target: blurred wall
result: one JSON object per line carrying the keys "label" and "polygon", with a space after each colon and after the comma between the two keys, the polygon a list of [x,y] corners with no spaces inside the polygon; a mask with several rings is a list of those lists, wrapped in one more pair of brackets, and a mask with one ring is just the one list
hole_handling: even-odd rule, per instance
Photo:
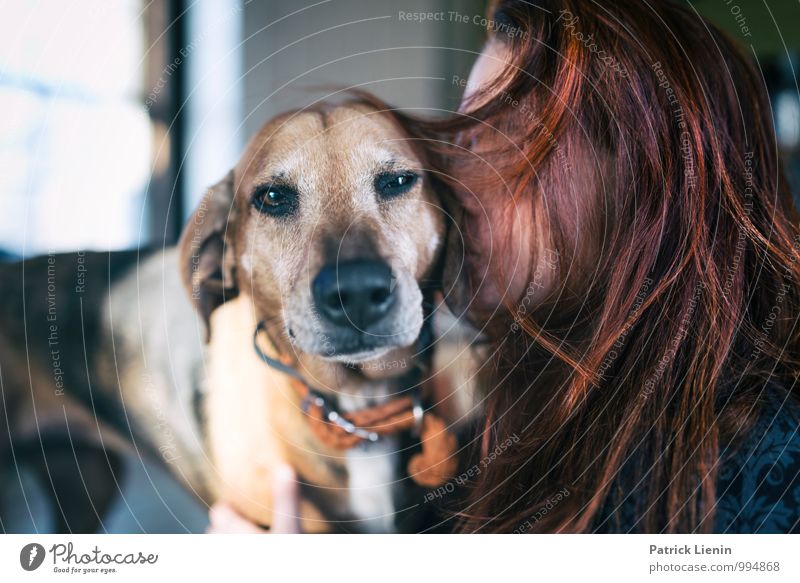
{"label": "blurred wall", "polygon": [[485,11],[484,0],[338,0],[334,1],[292,0],[271,0],[267,2],[251,2],[244,5],[244,112],[246,133],[252,135],[265,120],[282,111],[306,105],[327,92],[309,89],[315,85],[358,86],[377,94],[393,105],[409,108],[449,109],[456,107],[461,91],[452,84],[452,75],[466,75],[483,43],[485,32],[479,21]]}

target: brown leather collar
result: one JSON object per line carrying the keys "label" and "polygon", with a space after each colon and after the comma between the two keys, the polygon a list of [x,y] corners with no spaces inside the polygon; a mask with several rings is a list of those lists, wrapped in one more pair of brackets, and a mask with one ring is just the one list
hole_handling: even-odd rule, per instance
{"label": "brown leather collar", "polygon": [[308,386],[293,378],[290,382],[303,400],[302,405],[304,411],[308,416],[312,430],[322,442],[334,449],[348,449],[365,441],[376,442],[380,437],[416,428],[417,435],[422,425],[424,414],[416,390],[414,396],[406,395],[394,398],[375,406],[352,412],[342,413],[322,394],[312,390]]}
{"label": "brown leather collar", "polygon": [[409,476],[423,487],[435,487],[444,483],[455,475],[458,465],[456,456],[457,440],[440,418],[422,407],[417,368],[413,370],[416,381],[405,394],[375,406],[343,414],[327,395],[312,387],[289,362],[269,356],[259,346],[258,337],[265,328],[263,321],[256,326],[253,343],[255,350],[260,359],[273,368],[289,376],[292,385],[302,399],[302,408],[309,420],[310,427],[319,440],[328,447],[339,450],[349,449],[366,441],[373,442],[383,437],[404,431],[413,430],[419,437],[422,451],[411,458],[408,467]]}

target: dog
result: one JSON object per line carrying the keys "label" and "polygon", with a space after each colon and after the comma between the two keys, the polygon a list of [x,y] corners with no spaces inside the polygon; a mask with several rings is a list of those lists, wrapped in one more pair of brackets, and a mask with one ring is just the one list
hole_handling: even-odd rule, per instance
{"label": "dog", "polygon": [[[268,527],[272,521],[271,471],[281,461],[294,467],[302,484],[301,525],[306,532],[417,532],[439,521],[431,504],[420,510],[423,489],[451,479],[457,471],[456,442],[445,421],[430,411],[422,386],[431,385],[433,289],[442,268],[447,219],[419,144],[411,140],[396,116],[365,102],[353,100],[284,114],[268,122],[250,141],[236,167],[207,192],[188,223],[177,248],[152,253],[92,254],[47,257],[0,268],[4,281],[19,281],[19,271],[44,274],[38,290],[5,284],[0,292],[0,346],[10,346],[0,366],[20,377],[10,394],[39,396],[55,426],[64,425],[58,408],[78,410],[91,404],[93,415],[77,414],[89,442],[100,445],[91,456],[98,484],[106,483],[114,465],[98,463],[99,451],[108,461],[107,444],[127,441],[163,460],[184,485],[208,503],[222,499],[251,521]],[[22,396],[8,418],[10,439],[24,440],[32,430],[27,419],[45,414]],[[34,300],[45,297],[53,289],[57,308],[55,341],[74,352],[59,359],[60,381],[55,381],[52,330],[46,324],[53,309]],[[30,387],[19,369],[23,336],[36,358]],[[27,327],[20,323],[20,298],[27,298]],[[108,489],[99,486],[86,497],[109,498]],[[82,289],[79,294],[75,276],[83,273]]]}

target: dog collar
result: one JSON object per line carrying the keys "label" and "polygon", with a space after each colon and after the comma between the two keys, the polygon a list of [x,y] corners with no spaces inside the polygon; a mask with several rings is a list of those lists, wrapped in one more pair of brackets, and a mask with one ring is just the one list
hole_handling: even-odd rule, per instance
{"label": "dog collar", "polygon": [[[258,340],[262,331],[266,333],[265,324],[262,320],[255,328],[253,342],[256,353],[265,364],[287,375],[292,385],[302,398],[302,408],[308,419],[312,430],[323,443],[335,449],[348,449],[366,441],[375,442],[382,436],[412,429],[419,438],[420,452],[413,455],[408,463],[407,471],[412,480],[422,487],[431,488],[440,486],[455,476],[458,469],[458,442],[443,420],[422,406],[420,398],[419,379],[411,386],[410,393],[377,406],[343,414],[331,401],[329,397],[311,386],[296,369],[289,364],[266,354],[259,345]],[[420,335],[421,353],[427,355],[432,333],[427,329]]]}
{"label": "dog collar", "polygon": [[[382,435],[387,435],[409,429],[418,436],[425,412],[422,404],[418,382],[413,383],[411,388],[406,390],[408,394],[379,405],[353,412],[342,413],[332,398],[314,387],[293,367],[287,363],[266,354],[259,345],[258,338],[265,329],[265,324],[262,320],[257,326],[254,334],[253,343],[256,353],[261,360],[274,369],[288,376],[292,380],[292,385],[302,398],[301,407],[303,411],[314,423],[315,432],[326,443],[338,449],[346,449],[362,441],[377,442]],[[328,422],[332,427],[319,426],[318,421]]]}

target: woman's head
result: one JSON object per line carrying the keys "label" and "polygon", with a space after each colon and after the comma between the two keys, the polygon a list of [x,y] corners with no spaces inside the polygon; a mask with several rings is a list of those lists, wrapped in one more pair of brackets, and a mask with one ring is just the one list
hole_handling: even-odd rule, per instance
{"label": "woman's head", "polygon": [[800,360],[800,340],[795,325],[800,312],[797,215],[779,166],[766,93],[759,73],[726,36],[702,19],[689,4],[675,2],[544,0],[538,2],[500,1],[491,6],[490,19],[497,24],[471,78],[461,113],[437,127],[458,145],[447,151],[448,182],[460,204],[465,269],[455,271],[451,301],[487,331],[493,344],[493,382],[486,386],[484,448],[515,433],[521,440],[484,470],[465,517],[466,528],[515,529],[564,487],[574,494],[531,525],[532,530],[588,530],[613,517],[634,489],[647,499],[635,528],[676,530],[707,528],[713,515],[715,474],[720,442],[734,435],[764,387],[764,377],[791,389]]}

